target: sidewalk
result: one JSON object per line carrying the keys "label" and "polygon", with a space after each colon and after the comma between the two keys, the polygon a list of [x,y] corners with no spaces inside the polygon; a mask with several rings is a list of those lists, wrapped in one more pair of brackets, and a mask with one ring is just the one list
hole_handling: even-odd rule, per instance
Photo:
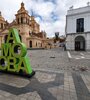
{"label": "sidewalk", "polygon": [[[81,71],[78,64],[80,64],[80,68],[83,64],[82,58],[81,60],[79,60],[71,59],[69,62],[67,52],[62,51],[64,50],[57,49],[55,50],[40,50],[35,51],[35,50],[28,51],[28,54],[30,58],[31,62],[31,64],[36,72],[35,76],[30,79],[25,78],[12,75],[4,74],[0,73],[0,100],[90,100],[90,70]],[[90,61],[84,60],[84,62],[89,68],[90,63],[89,63]]]}
{"label": "sidewalk", "polygon": [[5,74],[1,74],[0,77],[0,100],[90,100],[90,73],[85,72],[79,73],[81,72],[64,72],[57,73],[45,71],[36,71],[36,75],[30,79],[20,78],[22,77],[13,76]]}

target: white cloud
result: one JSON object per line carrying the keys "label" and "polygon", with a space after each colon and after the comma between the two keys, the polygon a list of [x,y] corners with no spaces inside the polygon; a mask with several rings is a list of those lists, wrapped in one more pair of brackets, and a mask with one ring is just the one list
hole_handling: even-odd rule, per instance
{"label": "white cloud", "polygon": [[31,14],[31,10],[33,11],[35,15],[37,15],[35,19],[36,19],[36,21],[40,24],[41,28],[41,30],[45,30],[47,33],[49,37],[54,36],[55,31],[56,32],[60,32],[60,36],[61,35],[65,33],[65,19],[67,18],[65,18],[67,11],[69,8],[69,7],[73,5],[75,9],[76,8],[84,6],[86,6],[88,1],[90,0],[62,0],[64,1],[60,0],[3,0],[1,1],[0,2],[0,12],[1,10],[3,17],[4,15],[4,18],[10,22],[14,19],[15,19],[15,14],[16,14],[20,7],[20,3],[23,1],[25,3],[25,7],[29,12],[29,14]]}
{"label": "white cloud", "polygon": [[16,13],[20,6],[20,2],[21,4],[22,0],[15,0],[17,1],[9,0],[2,0],[0,3],[0,10],[2,13],[2,14],[6,20],[10,21],[11,22],[14,18]]}

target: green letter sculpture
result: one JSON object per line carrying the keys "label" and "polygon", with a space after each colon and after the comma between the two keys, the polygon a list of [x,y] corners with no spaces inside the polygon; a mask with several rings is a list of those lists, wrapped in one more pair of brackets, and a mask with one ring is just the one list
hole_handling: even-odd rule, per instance
{"label": "green letter sculpture", "polygon": [[6,43],[4,43],[1,45],[1,49],[0,64],[0,71],[3,72],[12,73],[13,75],[13,73],[18,75],[30,77],[34,75],[35,73],[32,69],[30,64],[29,59],[26,54],[27,54],[27,50],[26,46],[22,43],[21,42],[19,37],[18,32],[15,28],[13,28],[9,30],[9,32]]}

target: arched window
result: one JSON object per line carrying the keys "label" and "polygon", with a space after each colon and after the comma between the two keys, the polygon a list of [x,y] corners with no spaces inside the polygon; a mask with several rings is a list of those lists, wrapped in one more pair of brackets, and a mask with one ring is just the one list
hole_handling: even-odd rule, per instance
{"label": "arched window", "polygon": [[4,40],[5,44],[6,43],[8,35],[5,35]]}
{"label": "arched window", "polygon": [[36,48],[37,46],[37,41],[36,43]]}
{"label": "arched window", "polygon": [[3,29],[3,23],[1,23],[1,29]]}
{"label": "arched window", "polygon": [[27,17],[26,19],[26,25],[27,23]]}
{"label": "arched window", "polygon": [[29,45],[32,49],[32,41],[29,41]]}
{"label": "arched window", "polygon": [[21,17],[21,24],[23,24],[23,17]]}
{"label": "arched window", "polygon": [[29,35],[31,35],[30,31],[29,30]]}
{"label": "arched window", "polygon": [[18,17],[17,22],[19,25],[19,19]]}
{"label": "arched window", "polygon": [[29,18],[28,20],[28,25],[29,23]]}

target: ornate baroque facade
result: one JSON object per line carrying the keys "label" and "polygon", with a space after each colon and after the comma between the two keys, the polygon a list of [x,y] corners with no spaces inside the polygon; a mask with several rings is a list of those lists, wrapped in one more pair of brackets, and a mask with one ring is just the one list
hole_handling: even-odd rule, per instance
{"label": "ornate baroque facade", "polygon": [[34,16],[31,16],[29,15],[27,10],[25,10],[24,4],[22,1],[20,9],[18,10],[16,15],[14,16],[16,17],[15,20],[14,19],[12,23],[8,23],[2,16],[0,11],[0,46],[1,48],[1,44],[5,42],[6,42],[7,37],[8,33],[8,29],[13,28],[14,28],[18,29],[20,38],[22,42],[26,44],[27,48],[45,48],[47,44],[46,42],[47,38],[46,40],[46,35],[45,31],[40,32],[40,26],[35,20]]}

